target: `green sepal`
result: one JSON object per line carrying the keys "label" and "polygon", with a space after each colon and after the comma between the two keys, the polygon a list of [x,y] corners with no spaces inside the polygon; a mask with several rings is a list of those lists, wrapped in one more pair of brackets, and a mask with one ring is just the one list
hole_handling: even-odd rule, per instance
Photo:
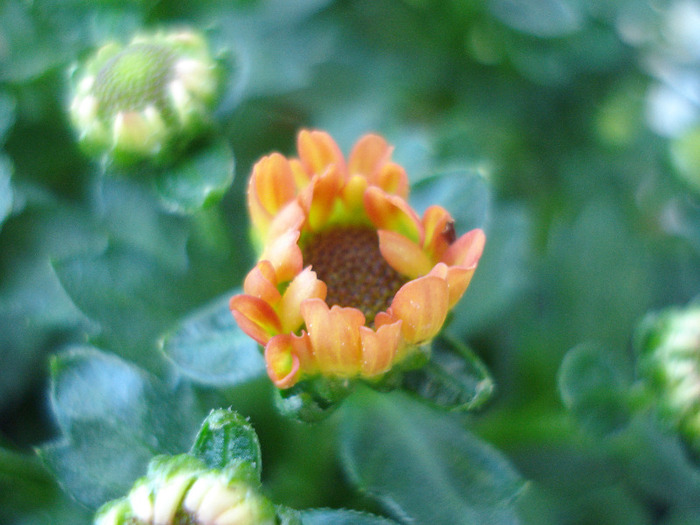
{"label": "green sepal", "polygon": [[235,161],[233,151],[226,141],[213,138],[197,144],[187,150],[187,154],[178,159],[175,163],[157,172],[153,180],[154,188],[164,207],[169,211],[181,214],[191,214],[208,207],[219,202],[233,182]]}
{"label": "green sepal", "polygon": [[208,468],[215,469],[223,469],[232,464],[240,462],[248,463],[256,474],[256,482],[260,481],[261,470],[262,466],[260,445],[257,435],[252,427],[244,417],[233,411],[224,409],[219,409],[211,412],[203,423],[190,451],[192,455],[205,463]]}
{"label": "green sepal", "polygon": [[168,480],[178,475],[185,473],[195,475],[204,469],[202,462],[198,459],[192,456],[184,454],[174,456],[166,455],[160,455],[153,457],[149,463],[145,478],[141,478],[140,481],[147,480]]}
{"label": "green sepal", "polygon": [[404,372],[401,386],[406,390],[414,393],[441,407],[458,410],[471,410],[479,408],[492,396],[495,386],[486,366],[467,346],[457,339],[447,336],[440,336],[432,342],[432,348],[427,361],[422,367]]}
{"label": "green sepal", "polygon": [[329,416],[342,400],[346,398],[354,389],[354,381],[347,379],[337,379],[318,376],[298,383],[289,389],[282,390],[276,389],[275,403],[280,412],[287,417],[308,423],[318,422]]}

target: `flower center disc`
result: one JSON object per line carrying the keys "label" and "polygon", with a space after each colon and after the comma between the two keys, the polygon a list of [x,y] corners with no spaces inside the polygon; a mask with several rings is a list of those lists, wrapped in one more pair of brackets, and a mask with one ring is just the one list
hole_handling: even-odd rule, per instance
{"label": "flower center disc", "polygon": [[97,74],[95,86],[103,110],[108,113],[115,113],[122,110],[141,110],[152,104],[162,111],[167,108],[166,97],[166,85],[170,79],[174,57],[170,51],[163,47],[147,44],[140,44],[130,46],[108,61]]}
{"label": "flower center disc", "polygon": [[311,264],[319,279],[327,284],[327,296],[326,301],[329,306],[335,305],[358,308],[364,314],[368,325],[373,322],[376,314],[387,309],[396,293],[406,280],[387,263],[380,253],[377,233],[374,229],[363,226],[349,226],[336,228],[313,236],[303,249],[303,253],[305,264]]}

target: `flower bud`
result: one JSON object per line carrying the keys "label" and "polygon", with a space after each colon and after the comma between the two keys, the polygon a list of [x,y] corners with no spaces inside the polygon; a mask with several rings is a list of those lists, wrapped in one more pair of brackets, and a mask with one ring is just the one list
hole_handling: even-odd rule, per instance
{"label": "flower bud", "polygon": [[485,247],[485,233],[478,228],[457,237],[452,216],[439,205],[429,206],[421,216],[408,204],[409,182],[404,168],[390,160],[393,148],[379,135],[369,134],[360,138],[346,159],[333,137],[323,131],[301,130],[297,139],[298,158],[287,158],[278,153],[263,157],[253,168],[248,187],[248,206],[254,237],[261,246],[258,262],[244,279],[243,292],[231,298],[230,308],[241,330],[263,346],[268,375],[277,387],[285,390],[320,377],[329,380],[320,390],[347,392],[347,388],[335,388],[338,383],[347,385],[355,379],[377,384],[390,377],[392,372],[410,369],[426,364],[431,342],[443,328],[449,313],[466,291]]}
{"label": "flower bud", "polygon": [[700,305],[696,304],[683,309],[672,309],[647,318],[643,324],[637,346],[640,353],[639,364],[640,375],[645,378],[655,394],[662,417],[680,432],[696,452],[700,452]]}
{"label": "flower bud", "polygon": [[198,34],[184,30],[178,32],[136,36],[127,47],[112,42],[105,45],[81,67],[73,72],[73,97],[70,108],[70,116],[82,146],[90,154],[107,156],[122,165],[146,159],[158,161],[168,160],[175,148],[193,137],[204,128],[210,119],[210,110],[217,96],[219,79],[217,64],[211,56],[204,39]]}
{"label": "flower bud", "polygon": [[147,476],[137,481],[127,497],[106,504],[98,512],[95,519],[95,525],[173,525],[186,524],[209,525],[272,525],[276,523],[275,507],[260,493],[257,475],[249,464],[241,462],[231,465],[222,470],[207,469],[200,461],[191,456],[182,455],[173,457],[158,457],[152,461]]}

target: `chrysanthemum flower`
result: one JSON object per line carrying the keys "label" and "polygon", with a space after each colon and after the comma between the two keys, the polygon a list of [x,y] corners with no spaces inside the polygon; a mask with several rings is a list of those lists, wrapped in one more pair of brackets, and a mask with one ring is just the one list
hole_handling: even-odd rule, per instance
{"label": "chrysanthemum flower", "polygon": [[127,163],[149,158],[159,160],[167,156],[175,142],[198,133],[209,118],[209,113],[218,90],[218,66],[210,55],[206,41],[201,35],[187,30],[173,32],[137,35],[126,47],[114,42],[106,44],[81,67],[75,70],[72,77],[74,83],[70,114],[81,144],[88,153],[95,154],[105,153],[118,162]]}
{"label": "chrysanthemum flower", "polygon": [[485,243],[484,233],[477,228],[456,239],[452,216],[440,206],[430,206],[420,218],[407,202],[409,187],[405,170],[391,160],[392,149],[380,135],[365,135],[357,143],[346,161],[332,137],[321,131],[302,131],[298,134],[298,158],[288,159],[276,152],[261,159],[254,167],[247,192],[254,238],[263,253],[244,281],[243,294],[232,297],[230,307],[241,329],[263,346],[268,374],[277,387],[287,389],[302,379],[318,375],[337,378],[379,378],[399,363],[406,363],[439,333],[449,311],[463,295],[473,275]]}

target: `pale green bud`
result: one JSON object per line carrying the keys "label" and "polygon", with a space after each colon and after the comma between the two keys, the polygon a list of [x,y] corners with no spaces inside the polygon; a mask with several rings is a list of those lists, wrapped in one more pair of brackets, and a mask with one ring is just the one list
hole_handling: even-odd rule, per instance
{"label": "pale green bud", "polygon": [[653,391],[663,418],[671,423],[685,438],[696,451],[700,453],[700,305],[696,304],[683,309],[672,309],[647,318],[643,324],[637,344],[640,353],[639,364],[640,375],[645,378]]}
{"label": "pale green bud", "polygon": [[244,463],[235,464],[222,470],[207,469],[199,460],[187,455],[154,458],[147,476],[139,480],[125,498],[108,503],[99,510],[95,519],[95,525],[275,525],[276,513],[274,506],[260,493],[259,483],[255,481],[256,475],[250,466]]}
{"label": "pale green bud", "polygon": [[80,68],[73,72],[73,97],[70,108],[70,116],[82,146],[91,154],[104,155],[120,163],[130,163],[145,159],[158,161],[167,160],[175,150],[199,133],[210,122],[212,105],[216,102],[219,86],[219,69],[202,36],[190,31],[183,31],[136,36],[127,47],[114,43],[106,44]]}

